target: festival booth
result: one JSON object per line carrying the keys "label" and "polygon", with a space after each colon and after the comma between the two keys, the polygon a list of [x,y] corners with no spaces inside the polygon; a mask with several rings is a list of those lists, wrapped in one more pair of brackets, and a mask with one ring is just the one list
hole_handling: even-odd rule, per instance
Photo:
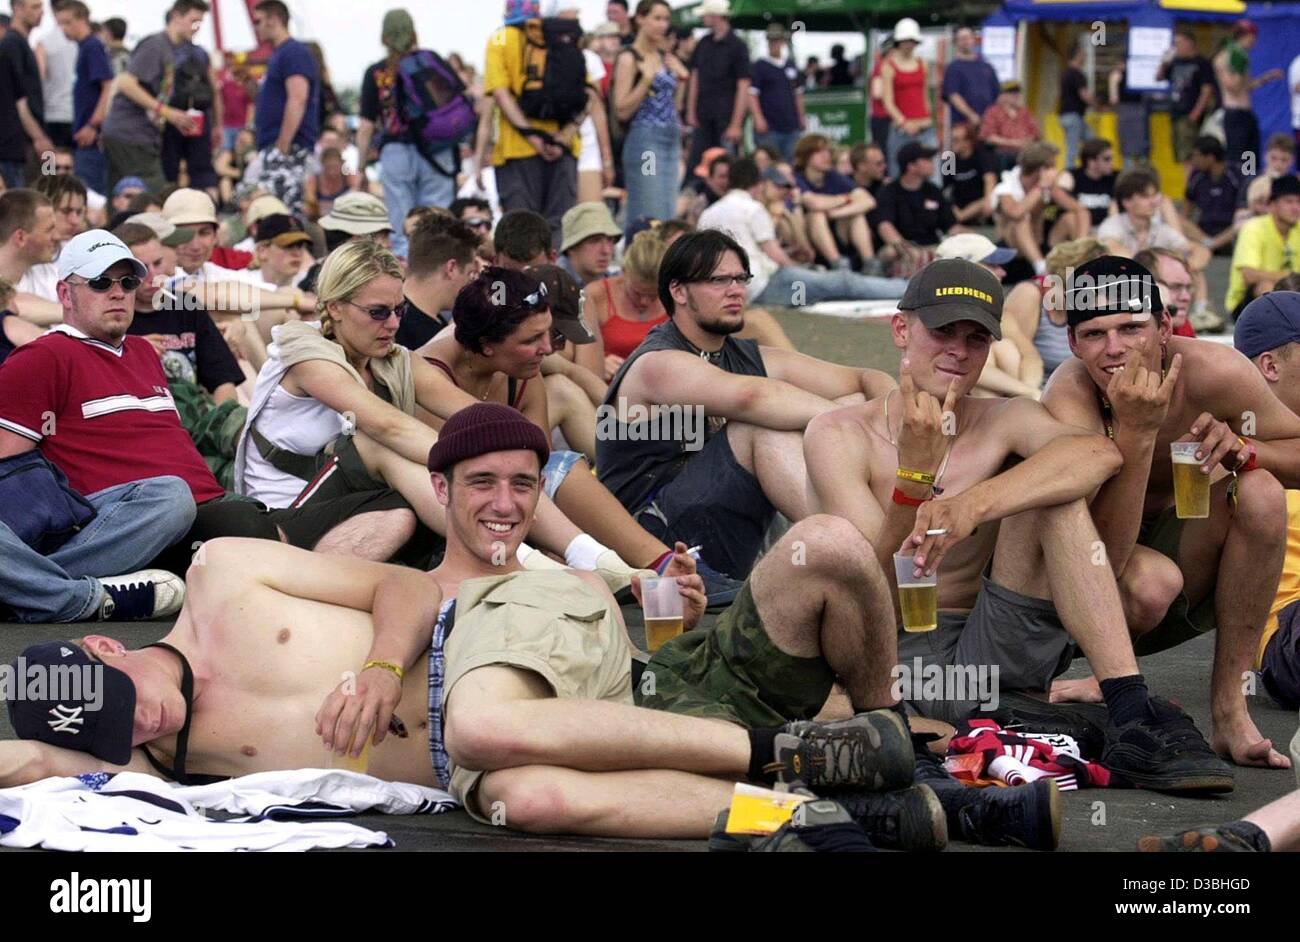
{"label": "festival booth", "polygon": [[[1175,199],[1183,196],[1183,168],[1174,160],[1166,83],[1154,79],[1162,58],[1171,46],[1174,25],[1192,26],[1201,54],[1213,58],[1233,21],[1244,16],[1260,25],[1260,33],[1250,57],[1252,76],[1278,67],[1285,73],[1300,51],[1300,5],[1289,3],[1245,3],[1240,0],[1009,0],[983,23],[983,50],[1003,78],[1019,77],[1025,87],[1027,104],[1038,116],[1046,138],[1064,149],[1064,136],[1056,116],[1060,76],[1073,44],[1083,41],[1088,54],[1084,68],[1094,92],[1104,99],[1108,75],[1113,67],[1126,62],[1129,90],[1151,93],[1152,110],[1149,121],[1150,163],[1159,174],[1164,191]],[[1291,96],[1284,80],[1263,85],[1253,93],[1253,105],[1261,128],[1261,144],[1271,133],[1292,131]],[[1121,150],[1115,112],[1108,108],[1089,111],[1088,121],[1095,135],[1113,143],[1119,165]]]}
{"label": "festival booth", "polygon": [[[871,64],[876,54],[877,31],[890,27],[902,17],[913,17],[924,29],[958,21],[969,21],[988,11],[989,3],[972,0],[947,4],[940,13],[926,0],[731,0],[731,24],[737,30],[761,30],[773,22],[785,24],[794,35],[801,31],[862,33],[866,40],[866,62]],[[803,95],[809,131],[824,134],[837,144],[849,144],[866,140],[869,134],[867,89],[861,86],[809,90]],[[674,10],[674,19],[679,25],[700,26],[697,2]],[[923,42],[922,57],[941,65],[947,43],[937,43],[937,56],[928,53]],[[934,37],[927,33],[926,39],[934,43]],[[760,36],[758,53],[762,53],[762,41]]]}

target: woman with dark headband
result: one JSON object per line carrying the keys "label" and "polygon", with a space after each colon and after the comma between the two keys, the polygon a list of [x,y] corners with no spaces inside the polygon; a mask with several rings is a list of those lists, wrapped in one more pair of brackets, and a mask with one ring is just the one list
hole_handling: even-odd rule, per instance
{"label": "woman with dark headband", "polygon": [[[438,435],[415,415],[418,406],[433,414],[447,411],[447,385],[441,373],[393,341],[403,312],[402,269],[394,255],[373,241],[347,243],[329,255],[320,273],[317,297],[318,326],[298,321],[276,327],[268,361],[259,374],[235,466],[235,489],[272,507],[318,507],[333,529],[313,549],[326,552],[345,548],[353,555],[386,561],[402,550],[404,562],[429,565],[428,540],[410,546],[416,519],[434,533],[445,533],[445,512],[434,496],[424,462]],[[598,571],[615,587],[622,588],[632,571],[615,553],[584,534],[544,499],[530,535],[541,547],[560,554],[575,568]],[[353,526],[336,526],[346,519]]]}

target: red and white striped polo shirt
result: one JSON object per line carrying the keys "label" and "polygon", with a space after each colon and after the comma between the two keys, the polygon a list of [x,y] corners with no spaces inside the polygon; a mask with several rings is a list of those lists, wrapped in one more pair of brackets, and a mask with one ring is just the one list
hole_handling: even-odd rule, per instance
{"label": "red and white striped polo shirt", "polygon": [[175,475],[188,482],[197,504],[225,494],[182,426],[156,351],[143,337],[127,336],[119,348],[95,339],[68,325],[59,325],[43,337],[15,350],[0,367],[0,428],[39,443],[42,453],[67,475],[71,487],[85,495],[113,486],[156,476]]}

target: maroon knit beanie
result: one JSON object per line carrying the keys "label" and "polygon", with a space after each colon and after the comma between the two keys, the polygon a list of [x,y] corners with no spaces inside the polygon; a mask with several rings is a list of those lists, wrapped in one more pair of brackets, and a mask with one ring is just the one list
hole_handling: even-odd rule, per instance
{"label": "maroon knit beanie", "polygon": [[550,453],[549,443],[541,429],[513,408],[497,403],[477,403],[454,414],[444,425],[439,434],[439,439],[430,450],[427,466],[430,471],[442,472],[458,462],[494,452],[514,450],[532,450],[538,455],[539,465],[545,465]]}

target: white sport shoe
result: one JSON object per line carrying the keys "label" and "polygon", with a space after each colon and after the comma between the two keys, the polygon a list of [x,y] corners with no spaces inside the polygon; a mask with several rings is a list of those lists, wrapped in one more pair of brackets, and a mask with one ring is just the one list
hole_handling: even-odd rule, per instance
{"label": "white sport shoe", "polygon": [[147,569],[119,576],[102,578],[98,580],[105,590],[105,596],[98,614],[99,621],[114,620],[120,621],[149,620],[169,617],[180,611],[185,598],[185,584],[183,579],[168,571],[156,569]]}

